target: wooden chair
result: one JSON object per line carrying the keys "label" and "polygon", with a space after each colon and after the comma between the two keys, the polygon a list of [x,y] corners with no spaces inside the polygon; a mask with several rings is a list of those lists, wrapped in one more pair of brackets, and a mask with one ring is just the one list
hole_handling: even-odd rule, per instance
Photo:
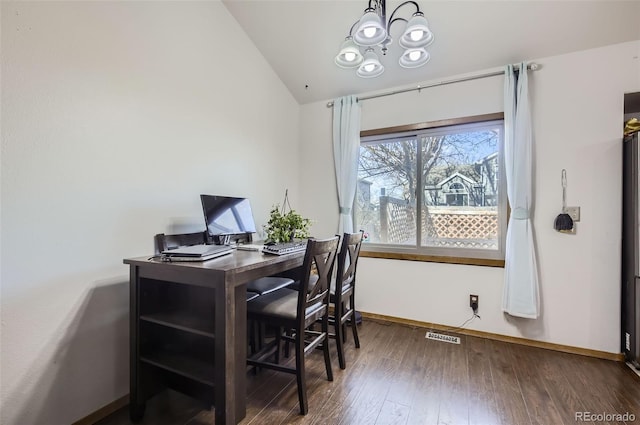
{"label": "wooden chair", "polygon": [[[305,356],[319,346],[323,350],[327,377],[329,381],[333,380],[328,342],[328,319],[329,287],[338,246],[339,236],[321,240],[309,239],[303,263],[299,291],[286,288],[259,297],[247,304],[248,318],[277,329],[274,341],[247,359],[248,365],[275,370],[296,375],[300,412],[304,416],[308,411],[305,371]],[[280,339],[290,340],[295,345],[295,368],[279,364]],[[311,287],[309,283],[314,265],[317,271],[317,283]],[[319,320],[321,329],[317,331],[310,329]],[[282,334],[284,330],[292,330],[292,336]],[[268,361],[273,355],[275,362]]]}
{"label": "wooden chair", "polygon": [[[331,289],[330,298],[330,305],[334,309],[329,315],[329,323],[335,332],[328,335],[336,341],[340,369],[346,369],[346,364],[344,354],[344,344],[346,340],[346,328],[348,323],[351,327],[356,348],[360,348],[360,345],[357,328],[355,305],[355,288],[357,264],[363,239],[363,231],[355,233],[345,233],[342,238],[341,248],[337,258],[337,269],[335,283],[335,287]],[[288,288],[298,290],[301,282],[295,281]],[[285,347],[285,357],[289,356],[288,343]],[[314,285],[313,277],[309,284]]]}
{"label": "wooden chair", "polygon": [[355,291],[357,264],[363,239],[363,231],[355,233],[345,233],[342,238],[341,248],[337,260],[337,268],[335,289],[332,291],[330,300],[333,305],[333,312],[329,317],[330,324],[333,325],[334,331],[330,336],[336,340],[340,369],[345,369],[346,365],[344,355],[344,343],[346,340],[346,324],[350,323],[356,348],[360,348],[356,321],[355,308]]}

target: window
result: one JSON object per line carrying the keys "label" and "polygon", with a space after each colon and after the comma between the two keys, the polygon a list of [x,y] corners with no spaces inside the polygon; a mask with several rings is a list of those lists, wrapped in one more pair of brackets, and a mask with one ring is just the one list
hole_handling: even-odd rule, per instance
{"label": "window", "polygon": [[368,236],[362,250],[384,257],[418,259],[475,264],[503,265],[507,207],[502,162],[503,128],[502,113],[484,116],[411,126],[410,130],[402,127],[362,132],[355,213],[355,228],[364,230]]}

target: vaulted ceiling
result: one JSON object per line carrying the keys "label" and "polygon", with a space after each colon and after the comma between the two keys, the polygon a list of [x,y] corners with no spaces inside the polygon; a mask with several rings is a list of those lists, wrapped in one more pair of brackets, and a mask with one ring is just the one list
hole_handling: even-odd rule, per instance
{"label": "vaulted ceiling", "polygon": [[[507,64],[640,39],[640,1],[582,1],[578,0],[550,1],[505,0],[501,1],[435,1],[417,0],[435,36],[435,41],[427,48],[432,57],[427,64],[417,69],[405,69],[398,66],[399,48],[395,40],[386,56],[380,58],[386,70],[381,76],[371,79],[363,79],[356,76],[355,71],[338,68],[334,63],[334,57],[353,23],[359,19],[369,3],[365,0],[224,0],[223,2],[299,103],[304,104],[350,94],[356,94],[387,89],[391,87],[431,82],[457,75],[499,67]],[[409,18],[415,8],[404,6],[398,16]],[[402,2],[387,0],[387,16]],[[400,34],[400,25],[393,25],[392,36],[396,41]]]}

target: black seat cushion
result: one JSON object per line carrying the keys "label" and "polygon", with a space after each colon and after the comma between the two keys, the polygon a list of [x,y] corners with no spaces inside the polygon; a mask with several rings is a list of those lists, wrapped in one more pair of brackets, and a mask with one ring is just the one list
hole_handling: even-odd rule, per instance
{"label": "black seat cushion", "polygon": [[[309,278],[309,286],[308,290],[311,291],[317,282],[319,278],[317,275],[311,275]],[[291,289],[295,289],[296,291],[300,289],[300,282],[301,281],[297,280],[296,281],[289,285],[288,288]]]}
{"label": "black seat cushion", "polygon": [[292,279],[283,277],[263,277],[258,279],[251,281],[247,283],[247,291],[253,292],[257,293],[261,295],[265,295],[278,290],[286,287],[294,282]]}
{"label": "black seat cushion", "polygon": [[253,292],[246,291],[246,301],[248,302],[260,296],[260,294]]}
{"label": "black seat cushion", "polygon": [[[295,320],[299,293],[295,290],[284,288],[283,289],[263,295],[255,299],[247,305],[247,310],[249,315],[257,315],[273,317],[277,317],[286,320]],[[318,302],[305,310],[307,315],[311,314],[322,307],[322,303]]]}

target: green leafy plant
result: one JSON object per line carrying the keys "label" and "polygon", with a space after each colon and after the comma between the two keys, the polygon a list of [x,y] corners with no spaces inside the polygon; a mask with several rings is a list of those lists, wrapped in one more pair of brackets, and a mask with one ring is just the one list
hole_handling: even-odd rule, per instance
{"label": "green leafy plant", "polygon": [[[288,197],[286,192],[282,208],[277,204],[272,207],[267,224],[263,226],[265,231],[266,238],[266,242],[280,243],[287,242],[297,239],[304,239],[310,236],[309,228],[311,224],[311,220],[304,217],[291,208],[288,202]],[[288,205],[288,211],[285,210]]]}

